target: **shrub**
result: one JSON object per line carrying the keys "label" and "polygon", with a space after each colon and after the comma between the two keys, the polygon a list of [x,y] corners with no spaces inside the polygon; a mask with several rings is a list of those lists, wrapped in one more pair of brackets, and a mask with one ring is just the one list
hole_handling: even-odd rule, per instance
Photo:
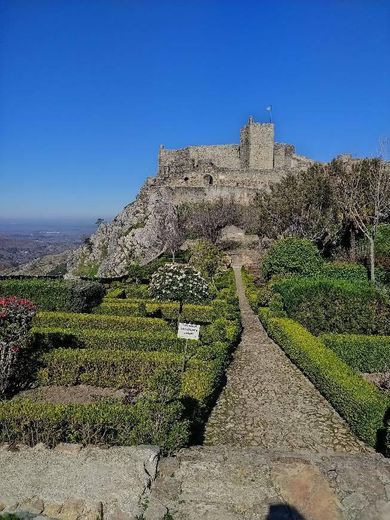
{"label": "shrub", "polygon": [[377,233],[375,241],[376,259],[377,264],[382,267],[388,271],[390,271],[390,224],[381,223],[378,227]]}
{"label": "shrub", "polygon": [[158,269],[152,276],[150,287],[150,292],[151,296],[159,300],[170,300],[179,302],[181,312],[183,303],[196,303],[201,301],[207,299],[209,295],[207,282],[202,277],[193,267],[187,265],[173,264],[168,264]]}
{"label": "shrub", "polygon": [[273,290],[281,295],[283,299],[284,309],[289,317],[298,321],[315,334],[326,332],[367,334],[380,334],[385,335],[390,333],[390,306],[386,296],[369,283],[354,283],[342,280],[303,278],[289,278],[273,284]]}
{"label": "shrub", "polygon": [[227,320],[224,318],[219,318],[211,324],[201,328],[200,335],[201,342],[205,344],[209,345],[216,342],[220,342],[227,343],[233,345],[237,343],[240,335],[241,329],[240,322],[239,320],[233,321]]}
{"label": "shrub", "polygon": [[219,247],[208,240],[198,240],[191,250],[191,256],[189,262],[195,269],[201,273],[201,275],[207,279],[213,279],[218,270],[222,269],[223,265],[223,254]]}
{"label": "shrub", "polygon": [[103,286],[96,282],[53,280],[31,279],[8,279],[4,280],[0,280],[0,296],[16,296],[22,298],[27,298],[37,305],[38,309],[54,311],[89,312],[92,308],[100,303],[104,295],[105,291]]}
{"label": "shrub", "polygon": [[374,385],[366,381],[347,365],[331,350],[302,326],[292,320],[284,318],[272,318],[268,317],[264,323],[270,336],[278,343],[292,360],[307,376],[332,405],[349,424],[357,436],[372,446],[376,445],[378,432],[382,431],[384,418],[389,402]]}
{"label": "shrub", "polygon": [[127,298],[148,298],[149,296],[149,285],[147,284],[125,284],[124,287],[125,292]]}
{"label": "shrub", "polygon": [[45,350],[57,348],[85,348],[115,350],[132,350],[153,351],[163,350],[175,352],[182,352],[184,343],[184,340],[178,339],[176,333],[168,331],[145,332],[143,331],[115,332],[109,330],[93,329],[88,329],[44,327],[33,327],[31,334],[33,344],[40,350]]}
{"label": "shrub", "polygon": [[366,267],[361,264],[352,263],[344,262],[326,262],[322,268],[321,277],[335,279],[347,280],[353,282],[367,282],[368,278]]}
{"label": "shrub", "polygon": [[57,312],[39,312],[36,316],[33,322],[34,326],[43,327],[48,327],[96,329],[104,329],[121,332],[126,331],[137,331],[148,330],[149,332],[156,331],[170,330],[168,325],[164,320],[156,318],[132,317],[113,316],[109,315],[91,314],[84,314]]}
{"label": "shrub", "polygon": [[15,297],[0,298],[0,397],[4,396],[6,392],[10,389],[11,383],[15,384],[18,370],[18,360],[20,351],[27,346],[27,334],[33,317],[36,311],[35,306],[29,301],[25,299],[19,299]]}
{"label": "shrub", "polygon": [[320,338],[327,347],[331,349],[346,363],[353,368],[361,372],[384,372],[390,370],[390,336],[375,336],[344,334],[323,334]]}
{"label": "shrub", "polygon": [[183,405],[176,399],[162,406],[160,401],[141,399],[132,406],[121,404],[106,403],[86,404],[56,404],[35,402],[23,399],[0,403],[0,442],[19,442],[32,446],[41,442],[51,447],[61,442],[89,444],[121,445],[152,444],[161,446],[164,452],[168,453],[187,444],[189,435],[189,422],[183,418]]}
{"label": "shrub", "polygon": [[262,268],[262,272],[265,279],[269,279],[275,275],[298,274],[304,276],[313,276],[318,274],[322,268],[323,260],[318,250],[314,244],[308,240],[289,237],[275,242],[271,247],[263,261]]}
{"label": "shrub", "polygon": [[111,299],[110,301],[108,300],[103,301],[102,304],[95,308],[94,311],[95,314],[100,314],[122,316],[147,316],[147,309],[144,301],[135,302],[131,300],[119,300]]}
{"label": "shrub", "polygon": [[[181,355],[165,352],[148,352],[119,350],[65,349],[56,349],[44,355],[45,368],[41,369],[38,374],[38,380],[41,385],[65,385],[88,384],[98,386],[118,388],[132,386],[143,388],[147,380],[159,370],[174,371],[180,370],[183,364],[183,359]],[[186,382],[181,392],[194,399],[198,399],[199,393],[199,384],[204,385],[205,377],[209,386],[211,375],[210,364],[195,360],[189,360],[186,371],[182,376]],[[202,386],[205,397],[210,389]],[[191,391],[191,384],[195,386]],[[190,385],[187,381],[193,381]],[[198,379],[204,382],[199,383]]]}
{"label": "shrub", "polygon": [[110,300],[113,299],[122,299],[126,298],[126,294],[124,288],[123,288],[117,287],[119,288],[112,289],[108,291],[105,297],[106,298]]}

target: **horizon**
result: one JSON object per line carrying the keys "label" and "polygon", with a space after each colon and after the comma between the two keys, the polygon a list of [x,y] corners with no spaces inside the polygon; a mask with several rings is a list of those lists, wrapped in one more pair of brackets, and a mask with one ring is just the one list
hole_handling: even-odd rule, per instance
{"label": "horizon", "polygon": [[109,220],[133,200],[147,177],[156,175],[159,144],[174,149],[196,144],[203,145],[238,143],[240,129],[251,114],[258,121],[267,121],[266,107],[272,104],[277,142],[293,143],[298,153],[325,163],[343,152],[361,157],[376,156],[380,138],[390,136],[390,29],[390,3],[379,0],[373,2],[332,0],[322,5],[303,0],[292,3],[286,0],[258,2],[176,2],[163,3],[152,0],[141,4],[131,1],[120,3],[84,0],[51,2],[6,1],[1,6],[2,49],[0,56],[0,170],[2,174],[0,220],[67,220],[88,221],[101,217]]}

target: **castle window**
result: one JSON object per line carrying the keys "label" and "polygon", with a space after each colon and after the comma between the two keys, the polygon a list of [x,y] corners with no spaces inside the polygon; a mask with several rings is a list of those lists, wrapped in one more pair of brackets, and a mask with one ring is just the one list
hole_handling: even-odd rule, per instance
{"label": "castle window", "polygon": [[186,183],[189,179],[190,178],[186,176],[185,178],[184,176],[184,180]]}
{"label": "castle window", "polygon": [[213,183],[213,177],[210,175],[205,175],[203,178],[206,185],[212,185]]}

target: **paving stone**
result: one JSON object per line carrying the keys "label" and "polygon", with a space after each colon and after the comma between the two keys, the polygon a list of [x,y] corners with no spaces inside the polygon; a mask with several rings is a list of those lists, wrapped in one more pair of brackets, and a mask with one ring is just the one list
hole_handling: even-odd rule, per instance
{"label": "paving stone", "polygon": [[250,307],[246,297],[239,267],[234,269],[239,298],[243,330],[242,340],[227,371],[227,383],[218,400],[211,414],[205,430],[205,445],[258,446],[268,449],[289,450],[302,450],[356,453],[369,450],[353,434],[345,422],[300,370],[292,363],[279,346],[268,337],[258,318]]}

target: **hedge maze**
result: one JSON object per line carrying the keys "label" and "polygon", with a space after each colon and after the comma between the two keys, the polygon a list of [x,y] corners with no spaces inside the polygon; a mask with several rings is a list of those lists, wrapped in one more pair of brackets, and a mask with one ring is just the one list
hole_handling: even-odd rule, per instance
{"label": "hedge maze", "polygon": [[[177,339],[177,324],[179,317],[179,304],[171,301],[155,301],[148,296],[147,284],[140,285],[116,282],[116,287],[106,289],[97,282],[68,282],[57,280],[0,280],[0,295],[16,294],[37,303],[38,309],[30,332],[28,346],[24,354],[30,361],[29,373],[21,371],[16,390],[29,388],[20,394],[16,391],[0,404],[0,442],[24,442],[31,445],[41,442],[51,446],[61,442],[73,442],[114,445],[157,444],[167,453],[189,443],[194,435],[198,435],[219,390],[232,351],[239,339],[241,330],[233,273],[228,271],[216,276],[214,297],[199,304],[185,304],[179,320],[201,324],[200,341],[189,341],[185,350],[185,340]],[[75,387],[79,385],[127,390],[132,399],[107,398],[92,402],[43,402],[35,397],[34,388],[49,387],[55,392],[57,387]],[[35,366],[31,369],[31,359]]]}

